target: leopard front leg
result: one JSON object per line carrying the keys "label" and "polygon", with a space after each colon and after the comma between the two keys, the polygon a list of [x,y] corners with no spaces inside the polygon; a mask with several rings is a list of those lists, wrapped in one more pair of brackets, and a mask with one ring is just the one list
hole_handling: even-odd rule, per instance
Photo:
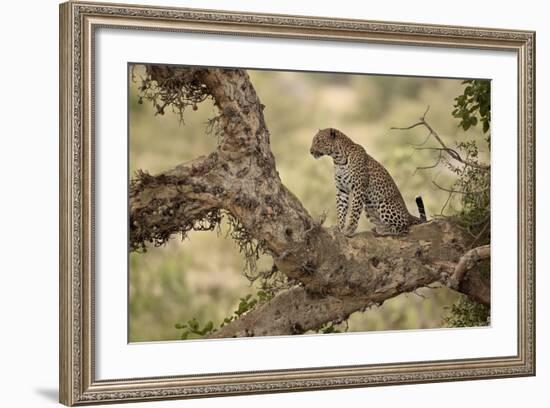
{"label": "leopard front leg", "polygon": [[345,228],[346,219],[348,211],[348,194],[344,190],[338,189],[336,196],[336,204],[339,230],[343,232]]}
{"label": "leopard front leg", "polygon": [[364,204],[364,193],[361,191],[356,191],[352,190],[350,197],[350,209],[349,209],[345,227],[342,231],[346,236],[351,237],[354,233],[357,228],[359,220]]}

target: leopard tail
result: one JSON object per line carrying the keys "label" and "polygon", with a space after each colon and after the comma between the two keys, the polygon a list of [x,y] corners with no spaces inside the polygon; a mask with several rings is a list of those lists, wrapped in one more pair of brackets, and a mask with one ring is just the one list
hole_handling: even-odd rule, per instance
{"label": "leopard tail", "polygon": [[416,217],[412,215],[410,215],[411,220],[411,224],[419,224],[427,222],[426,211],[425,213],[425,208],[422,197],[418,195],[415,199],[418,208],[419,216],[420,217]]}

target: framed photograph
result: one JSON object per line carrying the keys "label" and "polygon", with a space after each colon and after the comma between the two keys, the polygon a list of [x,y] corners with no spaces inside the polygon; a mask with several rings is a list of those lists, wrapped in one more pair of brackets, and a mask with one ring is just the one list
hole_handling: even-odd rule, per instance
{"label": "framed photograph", "polygon": [[524,376],[535,375],[535,86],[535,32],[524,31],[141,6],[70,2],[60,5],[60,398],[65,405],[120,402]]}

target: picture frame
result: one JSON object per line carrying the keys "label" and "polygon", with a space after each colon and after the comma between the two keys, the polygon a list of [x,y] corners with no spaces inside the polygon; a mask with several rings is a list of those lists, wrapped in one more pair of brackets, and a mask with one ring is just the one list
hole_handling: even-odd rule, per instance
{"label": "picture frame", "polygon": [[[535,375],[535,32],[525,31],[354,20],[131,5],[72,2],[60,4],[60,350],[60,402],[68,406],[94,403],[123,402],[324,389],[512,377]],[[230,36],[237,41],[242,38],[283,40],[318,41],[339,44],[373,44],[380,47],[394,47],[398,53],[409,47],[425,47],[459,53],[465,50],[480,52],[504,52],[513,54],[517,71],[516,81],[513,85],[517,95],[517,144],[517,201],[517,240],[517,270],[513,273],[518,292],[499,294],[516,300],[515,353],[479,357],[332,365],[314,364],[304,368],[288,367],[264,370],[227,369],[222,372],[197,372],[178,375],[132,375],[98,379],[98,355],[103,352],[97,348],[97,303],[105,294],[100,293],[96,273],[100,264],[98,260],[96,220],[96,194],[101,185],[97,181],[97,162],[105,159],[98,156],[97,139],[96,39],[100,28],[123,32],[138,31],[142,36],[151,33],[173,33]],[[215,342],[212,347],[223,349],[225,343]],[[500,160],[496,152],[493,160]]]}

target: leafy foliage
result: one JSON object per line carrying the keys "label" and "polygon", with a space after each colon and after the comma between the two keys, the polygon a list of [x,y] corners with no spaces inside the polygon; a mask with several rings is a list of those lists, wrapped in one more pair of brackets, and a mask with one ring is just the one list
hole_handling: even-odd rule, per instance
{"label": "leafy foliage", "polygon": [[317,333],[327,334],[338,333],[342,333],[342,331],[336,326],[338,325],[333,322],[328,322],[324,324],[317,330]]}
{"label": "leafy foliage", "polygon": [[463,93],[455,98],[455,108],[452,112],[453,116],[460,119],[459,125],[465,130],[477,125],[479,119],[483,125],[484,141],[473,139],[457,143],[456,149],[469,165],[447,158],[443,162],[448,169],[458,177],[449,190],[449,196],[441,212],[443,213],[451,198],[459,197],[459,205],[458,220],[470,233],[474,239],[473,244],[482,245],[490,242],[490,168],[485,168],[479,158],[480,148],[490,150],[490,123],[491,119],[490,102],[490,80],[467,80],[462,83],[467,85]]}
{"label": "leafy foliage", "polygon": [[[257,291],[255,296],[249,294],[239,299],[239,302],[236,310],[234,310],[230,316],[224,318],[223,322],[218,326],[220,328],[244,315],[259,304],[266,302],[272,299],[273,295],[263,290]],[[188,340],[190,335],[196,338],[201,338],[215,331],[214,324],[212,321],[208,321],[203,327],[195,317],[186,323],[179,323],[175,324],[175,328],[179,330],[183,330],[181,336],[181,340]]]}
{"label": "leafy foliage", "polygon": [[254,308],[254,306],[258,303],[258,299],[253,297],[250,293],[244,297],[240,299],[237,309],[228,317],[226,317],[220,327],[222,327],[226,324],[238,318]]}
{"label": "leafy foliage", "polygon": [[[447,167],[458,176],[450,191],[449,197],[459,193],[461,208],[457,216],[459,222],[466,228],[473,238],[471,247],[482,245],[490,243],[490,169],[485,169],[474,166],[458,164],[447,161]],[[466,86],[463,94],[455,98],[456,103],[452,115],[461,119],[459,125],[465,130],[477,125],[479,117],[482,124],[488,149],[490,150],[490,123],[491,119],[490,100],[490,81],[484,80],[468,80],[463,82]],[[452,307],[449,315],[443,320],[448,327],[471,327],[488,325],[490,318],[490,308],[462,296]],[[479,164],[479,148],[480,142],[475,139],[457,144],[457,149],[462,152],[468,161],[475,164]],[[489,279],[490,267],[490,262],[486,262],[479,265],[478,271],[483,279]]]}
{"label": "leafy foliage", "polygon": [[195,317],[184,324],[177,323],[175,326],[176,329],[182,329],[183,331],[181,335],[181,340],[187,340],[190,335],[195,335],[200,338],[213,331],[213,322],[209,321],[201,329],[201,325]]}
{"label": "leafy foliage", "polygon": [[462,296],[451,308],[450,313],[444,320],[445,325],[448,327],[473,327],[486,326],[490,324],[490,308],[480,303],[470,300],[466,296]]}
{"label": "leafy foliage", "polygon": [[[462,84],[467,84],[462,95],[456,96],[454,108],[452,113],[453,117],[461,119],[459,125],[466,131],[471,127],[477,125],[480,121],[484,133],[488,133],[490,129],[491,113],[491,84],[489,80],[465,80]],[[490,142],[489,135],[487,141]]]}
{"label": "leafy foliage", "polygon": [[[490,220],[490,171],[470,166],[456,166],[452,164],[447,165],[459,176],[453,186],[453,190],[457,192],[460,196],[461,209],[458,215],[459,222],[474,236],[476,245],[482,245],[490,242],[490,230],[489,226]],[[467,158],[474,163],[478,163],[478,147],[477,142],[473,141],[458,144],[458,149],[465,153]]]}
{"label": "leafy foliage", "polygon": [[[166,108],[171,108],[173,112],[178,115],[181,123],[183,123],[183,119],[186,108],[191,107],[194,111],[199,108],[196,106],[211,96],[205,84],[201,83],[199,79],[202,69],[183,68],[176,71],[176,75],[171,75],[172,72],[162,65],[146,65],[146,75],[140,77],[139,95],[138,104],[143,104],[144,99],[152,104],[155,110],[155,115],[164,115]],[[135,80],[135,76],[133,71],[135,66],[132,66],[132,79]]]}

